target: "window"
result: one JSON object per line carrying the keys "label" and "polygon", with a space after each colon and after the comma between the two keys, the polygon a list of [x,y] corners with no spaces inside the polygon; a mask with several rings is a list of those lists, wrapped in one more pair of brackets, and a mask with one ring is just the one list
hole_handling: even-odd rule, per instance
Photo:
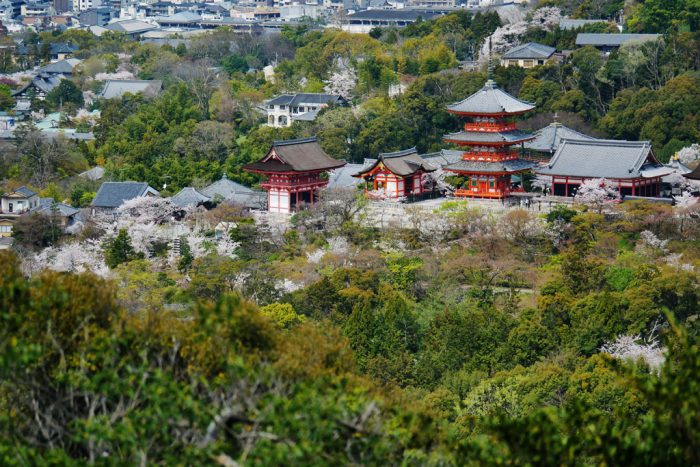
{"label": "window", "polygon": [[471,185],[472,187],[476,187],[477,185],[477,181],[474,179],[471,180]]}
{"label": "window", "polygon": [[0,225],[0,233],[11,233],[12,231],[12,226],[6,225]]}
{"label": "window", "polygon": [[495,186],[495,182],[494,181],[490,181],[489,183],[489,187],[493,187],[492,188]]}
{"label": "window", "polygon": [[14,206],[12,202],[11,201],[8,205],[8,212],[12,213],[13,211],[14,213]]}

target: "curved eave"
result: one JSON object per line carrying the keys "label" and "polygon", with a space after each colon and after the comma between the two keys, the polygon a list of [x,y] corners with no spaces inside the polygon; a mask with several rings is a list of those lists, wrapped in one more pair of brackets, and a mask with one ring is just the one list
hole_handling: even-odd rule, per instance
{"label": "curved eave", "polygon": [[494,171],[492,172],[475,170],[470,170],[454,169],[446,167],[444,170],[455,173],[462,174],[467,174],[490,175],[503,175],[519,173],[526,172],[533,169],[531,168],[515,169],[511,171]]}
{"label": "curved eave", "polygon": [[525,114],[525,113],[529,112],[535,108],[532,108],[515,112],[499,112],[495,113],[481,112],[469,112],[454,110],[447,107],[447,112],[456,115],[468,117],[477,117],[481,116],[496,117],[505,117]]}
{"label": "curved eave", "polygon": [[507,142],[480,142],[468,141],[456,140],[447,138],[443,138],[443,141],[461,146],[467,146],[471,147],[478,146],[500,146],[498,147],[507,146],[512,146],[520,144],[531,140],[532,138],[523,139]]}

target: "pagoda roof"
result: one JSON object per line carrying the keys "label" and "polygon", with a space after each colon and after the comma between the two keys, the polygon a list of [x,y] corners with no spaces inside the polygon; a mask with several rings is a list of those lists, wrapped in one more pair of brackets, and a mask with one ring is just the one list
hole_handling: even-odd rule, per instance
{"label": "pagoda roof", "polygon": [[423,159],[418,153],[415,147],[405,150],[387,153],[380,153],[376,161],[373,163],[364,167],[361,171],[353,176],[360,177],[372,171],[381,163],[388,170],[395,175],[403,177],[412,175],[417,172],[421,171],[426,172],[432,172],[438,170]]}
{"label": "pagoda roof", "polygon": [[535,137],[532,134],[518,130],[511,130],[513,131],[492,132],[459,131],[459,132],[447,134],[442,138],[448,141],[463,143],[473,143],[477,144],[482,143],[486,144],[491,143],[516,143],[526,141]]}
{"label": "pagoda roof", "polygon": [[533,168],[537,163],[521,159],[509,159],[511,160],[489,162],[487,161],[476,161],[462,160],[444,167],[445,170],[457,172],[484,173],[512,173],[524,171]]}
{"label": "pagoda roof", "polygon": [[672,170],[662,166],[655,159],[649,141],[599,140],[575,140],[563,139],[555,154],[547,165],[536,170],[539,174],[591,178],[627,179],[638,178],[651,178],[668,174]]}
{"label": "pagoda roof", "polygon": [[303,172],[331,170],[345,165],[345,161],[334,159],[327,155],[320,146],[316,138],[309,138],[281,141],[274,141],[268,153],[258,161],[244,166],[245,170],[264,173],[285,172]]}
{"label": "pagoda roof", "polygon": [[518,114],[526,112],[535,108],[534,104],[518,99],[499,88],[495,81],[489,79],[480,90],[463,100],[449,106],[447,110],[452,113],[472,115],[491,115]]}
{"label": "pagoda roof", "polygon": [[525,143],[525,148],[536,151],[552,153],[556,151],[562,139],[593,140],[597,139],[567,127],[556,121],[534,133],[534,139]]}

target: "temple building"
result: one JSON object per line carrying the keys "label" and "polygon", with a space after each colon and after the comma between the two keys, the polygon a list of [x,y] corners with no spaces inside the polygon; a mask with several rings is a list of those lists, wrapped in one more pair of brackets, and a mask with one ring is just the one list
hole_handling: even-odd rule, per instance
{"label": "temple building", "polygon": [[536,170],[538,174],[551,177],[552,194],[556,196],[575,196],[577,190],[583,181],[590,179],[604,178],[616,185],[623,196],[659,197],[662,178],[671,173],[671,169],[662,165],[656,160],[649,141],[588,140],[573,140],[563,139],[555,154],[547,165]]}
{"label": "temple building", "polygon": [[524,148],[526,149],[528,158],[536,160],[548,161],[557,150],[562,139],[594,140],[595,138],[584,134],[570,128],[558,122],[556,113],[553,122],[549,125],[535,132],[533,139],[524,143]]}
{"label": "temple building", "polygon": [[535,164],[520,158],[521,149],[516,147],[535,137],[516,128],[513,118],[534,109],[534,105],[516,98],[501,90],[493,80],[489,79],[482,89],[467,98],[448,107],[448,112],[469,118],[462,131],[445,135],[444,141],[467,147],[460,161],[443,168],[466,178],[465,186],[454,191],[456,197],[503,198],[508,196],[511,191],[511,175],[530,170]]}
{"label": "temple building", "polygon": [[319,198],[319,192],[328,184],[328,180],[321,176],[326,172],[344,166],[346,162],[331,158],[322,149],[315,137],[309,138],[274,142],[266,155],[258,161],[244,166],[244,170],[263,175],[267,178],[259,185],[268,192],[268,210],[272,212],[285,213],[290,213],[300,209],[305,205],[311,205],[317,202]]}
{"label": "temple building", "polygon": [[432,181],[425,175],[437,169],[428,163],[419,155],[415,147],[406,150],[388,153],[380,153],[377,160],[367,165],[360,171],[353,176],[365,180],[365,191],[368,197],[399,198],[411,195],[420,195],[432,189]]}

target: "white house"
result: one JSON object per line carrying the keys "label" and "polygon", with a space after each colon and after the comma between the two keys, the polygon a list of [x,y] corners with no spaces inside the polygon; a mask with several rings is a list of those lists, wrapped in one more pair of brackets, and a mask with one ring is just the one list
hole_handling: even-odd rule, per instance
{"label": "white house", "polygon": [[268,119],[268,125],[275,127],[289,127],[295,121],[313,121],[320,110],[331,105],[346,105],[346,101],[342,96],[325,94],[309,93],[301,93],[292,95],[281,95],[267,102],[266,107]]}

